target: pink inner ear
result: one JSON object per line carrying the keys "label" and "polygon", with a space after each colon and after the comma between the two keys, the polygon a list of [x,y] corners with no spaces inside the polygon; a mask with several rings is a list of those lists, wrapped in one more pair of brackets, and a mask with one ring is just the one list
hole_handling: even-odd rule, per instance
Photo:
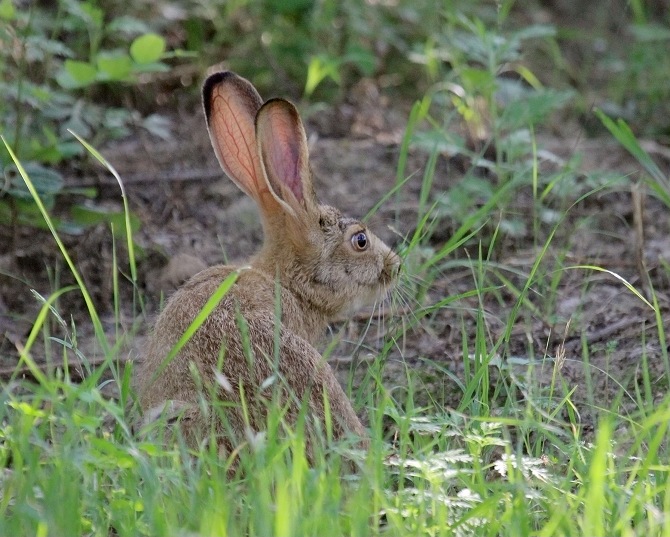
{"label": "pink inner ear", "polygon": [[301,163],[300,142],[295,140],[296,136],[294,132],[287,128],[283,121],[274,122],[275,128],[272,133],[275,142],[269,144],[267,157],[269,157],[269,163],[276,178],[285,186],[289,188],[298,201],[303,201],[303,188],[301,176],[302,162]]}
{"label": "pink inner ear", "polygon": [[305,186],[309,187],[308,151],[304,132],[299,115],[294,106],[287,101],[280,99],[273,99],[266,102],[257,114],[256,121],[256,134],[267,177],[275,193],[284,201],[293,206],[296,202],[303,207],[311,203],[311,199],[306,199],[310,192],[305,192]]}

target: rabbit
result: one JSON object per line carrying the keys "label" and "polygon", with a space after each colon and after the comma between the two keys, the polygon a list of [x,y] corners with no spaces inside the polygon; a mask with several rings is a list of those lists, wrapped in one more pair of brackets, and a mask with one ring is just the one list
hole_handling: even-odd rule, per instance
{"label": "rabbit", "polygon": [[[228,70],[210,75],[203,84],[202,94],[206,122],[213,149],[225,174],[258,205],[264,234],[263,246],[247,266],[214,266],[197,273],[169,298],[151,333],[144,358],[137,371],[134,386],[144,425],[161,416],[176,426],[189,446],[195,446],[215,435],[219,452],[228,455],[267,427],[268,404],[282,404],[284,423],[295,426],[303,406],[309,419],[304,420],[308,445],[317,431],[326,432],[325,420],[328,414],[335,441],[352,434],[358,446],[367,447],[368,441],[365,429],[331,369],[314,347],[331,320],[349,311],[384,298],[395,285],[401,266],[401,258],[360,222],[343,216],[336,208],[318,203],[312,180],[305,131],[296,107],[287,100],[276,98],[264,103],[252,83]],[[165,358],[223,280],[234,272],[238,273],[236,281],[203,323],[170,362]],[[224,420],[212,411],[206,400],[212,394],[225,405]]]}

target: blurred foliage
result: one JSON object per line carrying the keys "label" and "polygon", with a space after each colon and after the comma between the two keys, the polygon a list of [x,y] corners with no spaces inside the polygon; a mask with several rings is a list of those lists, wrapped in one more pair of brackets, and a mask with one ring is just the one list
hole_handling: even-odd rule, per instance
{"label": "blurred foliage", "polygon": [[[324,81],[333,82],[320,97],[334,97],[329,90],[344,87],[355,77],[392,73],[391,64],[406,63],[407,54],[415,41],[423,39],[429,29],[426,22],[431,20],[436,3],[426,0],[369,1],[353,0],[269,0],[265,1],[247,0],[188,0],[182,4],[187,47],[191,50],[201,50],[215,61],[225,60],[227,67],[248,74],[261,89],[283,85],[296,95],[303,93],[309,96]],[[407,76],[406,69],[397,74]]]}
{"label": "blurred foliage", "polygon": [[[97,142],[129,135],[132,127],[141,126],[159,136],[166,136],[165,123],[155,116],[144,118],[128,107],[114,105],[110,88],[125,88],[137,83],[141,76],[170,70],[164,61],[175,54],[166,54],[166,39],[151,31],[149,23],[126,15],[113,16],[91,1],[60,0],[56,3],[18,6],[18,2],[3,0],[0,4],[0,74],[0,90],[5,98],[0,103],[3,137],[26,167],[47,207],[53,207],[58,194],[76,193],[90,199],[96,196],[95,190],[66,190],[60,172],[52,166],[83,154],[83,148],[68,131],[72,131]],[[0,166],[4,180],[0,185],[0,223],[40,226],[43,222],[6,152],[0,153]],[[68,221],[58,222],[63,231],[77,232],[97,219],[76,217],[84,209],[81,205],[73,210]],[[100,212],[99,217],[109,223],[119,216]]]}
{"label": "blurred foliage", "polygon": [[[0,104],[0,115],[3,119],[3,134],[21,160],[57,164],[63,160],[82,153],[82,147],[66,132],[70,128],[85,137],[100,140],[120,137],[130,133],[130,127],[142,122],[128,107],[115,105],[110,91],[104,92],[105,87],[125,87],[137,83],[141,75],[170,70],[165,62],[166,39],[151,31],[149,22],[125,15],[113,16],[91,2],[60,0],[56,4],[34,5],[21,9],[16,8],[11,1],[4,0],[0,6],[0,17],[6,23],[0,26],[0,49],[2,53],[0,88],[5,98]],[[8,156],[3,153],[1,157],[3,165],[8,164]]]}

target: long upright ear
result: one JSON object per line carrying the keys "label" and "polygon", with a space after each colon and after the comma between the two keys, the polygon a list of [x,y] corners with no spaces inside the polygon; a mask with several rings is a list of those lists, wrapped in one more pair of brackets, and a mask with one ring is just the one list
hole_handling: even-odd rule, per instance
{"label": "long upright ear", "polygon": [[213,74],[205,80],[202,91],[203,104],[209,133],[214,151],[223,170],[244,192],[252,198],[265,210],[278,207],[278,201],[269,187],[263,173],[257,148],[254,123],[254,119],[262,104],[262,99],[252,84],[234,73],[227,71]]}
{"label": "long upright ear", "polygon": [[268,181],[276,195],[293,209],[301,212],[314,213],[317,203],[312,181],[306,135],[298,112],[294,105],[283,99],[271,99],[262,106],[256,117],[256,135],[262,166]]}

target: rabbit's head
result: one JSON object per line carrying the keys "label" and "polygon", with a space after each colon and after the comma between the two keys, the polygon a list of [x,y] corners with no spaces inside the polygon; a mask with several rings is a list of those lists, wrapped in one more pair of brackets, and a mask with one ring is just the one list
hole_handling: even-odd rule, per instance
{"label": "rabbit's head", "polygon": [[400,258],[360,222],[343,216],[336,208],[319,204],[314,191],[305,132],[298,112],[294,105],[283,99],[271,99],[264,103],[252,84],[231,72],[222,72],[209,76],[203,87],[203,102],[212,145],[223,170],[258,205],[262,219],[265,237],[263,248],[252,262],[252,266],[275,277],[304,303],[329,318],[381,298],[396,280],[400,267]]}

